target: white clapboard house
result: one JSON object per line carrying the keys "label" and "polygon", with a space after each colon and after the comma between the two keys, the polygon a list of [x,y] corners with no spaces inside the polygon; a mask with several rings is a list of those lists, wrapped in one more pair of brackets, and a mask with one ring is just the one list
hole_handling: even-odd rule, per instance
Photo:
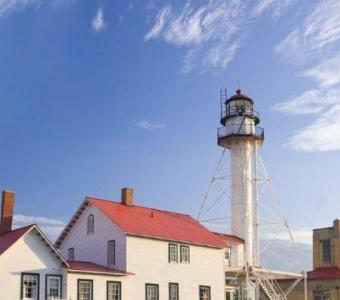
{"label": "white clapboard house", "polygon": [[204,227],[188,215],[134,205],[133,200],[133,190],[126,188],[122,190],[122,197],[120,202],[116,202],[86,197],[56,242],[56,246],[69,263],[81,261],[119,270],[127,275],[118,277],[104,272],[101,274],[89,273],[81,277],[77,276],[68,279],[68,291],[67,296],[72,299],[89,300],[119,300],[179,300],[225,300],[225,282],[224,265],[226,244],[224,240]]}
{"label": "white clapboard house", "polygon": [[13,209],[14,201],[14,193],[9,191],[3,191],[2,196],[1,218],[0,229],[0,300],[6,300],[29,299],[51,299],[51,296],[62,297],[65,282],[63,281],[64,273],[68,268],[68,264],[55,248],[36,225],[32,225],[12,230]]}
{"label": "white clapboard house", "polygon": [[122,198],[120,202],[109,201],[87,197],[82,203],[53,246],[39,228],[35,224],[22,228],[12,229],[12,221],[14,201],[14,193],[3,191],[0,230],[0,300],[58,300],[179,300],[224,300],[229,289],[225,284],[225,273],[228,266],[232,265],[233,250],[238,257],[242,241],[234,237],[211,232],[188,215],[134,205],[133,200],[133,190],[125,188],[122,192]]}

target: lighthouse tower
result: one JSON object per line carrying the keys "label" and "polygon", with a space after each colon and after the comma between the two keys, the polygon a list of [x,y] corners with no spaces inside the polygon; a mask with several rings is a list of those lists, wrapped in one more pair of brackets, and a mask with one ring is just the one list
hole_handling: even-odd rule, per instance
{"label": "lighthouse tower", "polygon": [[241,237],[245,242],[244,257],[243,256],[244,266],[248,268],[260,266],[259,251],[259,224],[258,207],[257,154],[258,148],[262,145],[264,138],[264,134],[263,129],[257,126],[260,122],[260,116],[254,109],[254,101],[249,97],[244,95],[239,88],[232,97],[228,98],[221,93],[222,104],[221,121],[222,127],[218,129],[218,145],[230,150],[231,166],[230,174],[231,178],[231,234]]}

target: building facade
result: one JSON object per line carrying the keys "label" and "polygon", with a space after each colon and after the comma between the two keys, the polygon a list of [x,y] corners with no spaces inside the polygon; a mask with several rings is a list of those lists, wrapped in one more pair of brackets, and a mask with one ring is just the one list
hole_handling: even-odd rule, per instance
{"label": "building facade", "polygon": [[[308,289],[307,294],[308,300],[340,300],[340,221],[336,219],[331,227],[313,229],[313,271],[307,272],[308,284]],[[304,299],[304,290],[303,283],[300,283],[292,292],[289,296],[289,300],[295,300]],[[284,281],[280,283],[284,286],[287,286]]]}
{"label": "building facade", "polygon": [[6,300],[140,300],[179,299],[216,300],[232,299],[238,293],[234,286],[229,286],[225,276],[228,268],[242,264],[239,260],[243,255],[244,241],[234,236],[211,232],[188,215],[134,205],[132,189],[123,189],[121,202],[117,202],[91,198],[86,198],[74,215],[54,245],[50,242],[37,225],[33,224],[22,228],[12,229],[14,198],[14,192],[3,192],[2,199],[0,231],[0,300]]}
{"label": "building facade", "polygon": [[2,207],[1,211],[0,236],[0,300],[30,299],[44,299],[48,300],[53,299],[63,299],[66,294],[66,271],[68,268],[68,264],[42,232],[35,224],[13,230],[12,227],[12,222],[14,199],[14,192],[4,191],[2,195]]}
{"label": "building facade", "polygon": [[[71,265],[75,262],[88,262],[104,267],[119,270],[123,275],[113,280],[109,277],[98,276],[94,278],[90,273],[82,276],[83,280],[87,280],[96,300],[105,291],[110,281],[116,282],[119,287],[120,299],[132,300],[185,299],[195,299],[206,300],[211,299],[224,300],[225,294],[225,272],[224,268],[225,254],[227,246],[224,240],[204,227],[188,215],[133,205],[132,190],[123,188],[121,202],[116,202],[99,199],[86,198],[56,242],[56,246]],[[67,297],[71,299],[76,299],[74,295],[79,293],[79,284],[73,278],[73,284],[69,283]],[[83,297],[84,300],[93,299]]]}

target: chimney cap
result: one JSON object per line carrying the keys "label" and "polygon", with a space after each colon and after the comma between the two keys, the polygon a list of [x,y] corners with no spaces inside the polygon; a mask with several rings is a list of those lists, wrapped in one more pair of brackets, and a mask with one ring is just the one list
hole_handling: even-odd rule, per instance
{"label": "chimney cap", "polygon": [[16,192],[12,190],[11,190],[6,189],[1,192],[3,193],[10,193],[15,194]]}

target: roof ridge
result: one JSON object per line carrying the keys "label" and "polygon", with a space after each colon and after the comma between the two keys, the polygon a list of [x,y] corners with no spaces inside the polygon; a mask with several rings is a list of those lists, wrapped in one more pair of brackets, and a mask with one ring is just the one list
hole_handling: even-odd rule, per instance
{"label": "roof ridge", "polygon": [[2,237],[7,234],[15,232],[21,230],[28,229],[34,226],[37,226],[37,224],[33,223],[29,225],[28,225],[13,229],[0,235],[0,237]]}
{"label": "roof ridge", "polygon": [[[148,209],[156,211],[168,213],[181,215],[183,216],[187,216],[193,219],[194,219],[191,215],[179,212],[175,212],[170,210],[156,208],[152,207],[145,206],[133,204],[129,207],[136,207],[141,208]],[[87,198],[99,201],[103,201],[112,203],[122,205],[125,205],[120,202],[120,201],[104,199],[100,198],[98,198],[94,197],[90,196],[85,197]]]}

